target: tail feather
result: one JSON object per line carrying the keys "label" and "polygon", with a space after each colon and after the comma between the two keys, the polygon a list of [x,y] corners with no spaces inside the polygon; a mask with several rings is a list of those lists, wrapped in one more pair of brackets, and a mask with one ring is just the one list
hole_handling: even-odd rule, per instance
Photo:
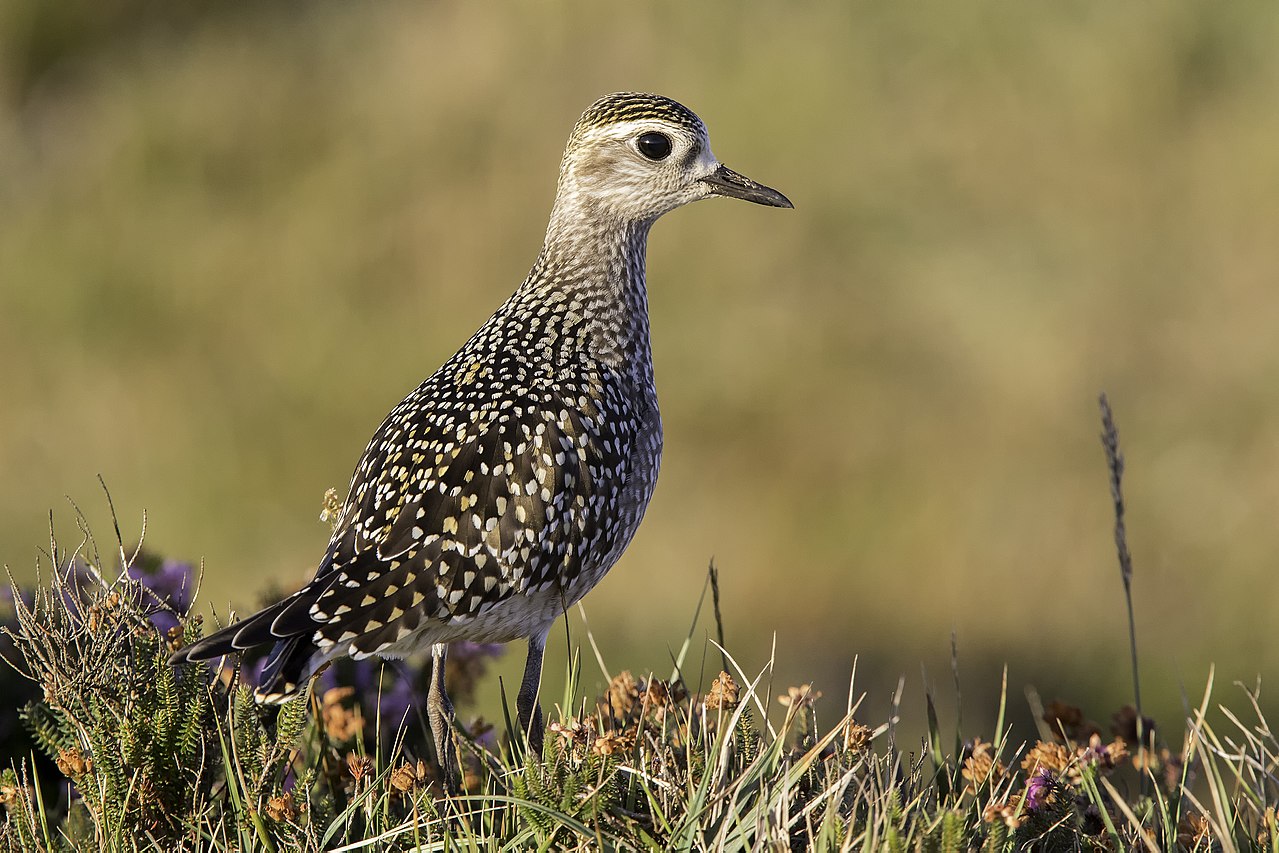
{"label": "tail feather", "polygon": [[311,641],[312,631],[280,635],[273,631],[273,624],[282,611],[294,602],[292,596],[175,652],[169,659],[172,664],[211,660],[268,644],[272,647],[265,660],[255,691],[255,697],[260,702],[278,704],[296,695],[323,660],[318,647]]}
{"label": "tail feather", "polygon": [[170,661],[174,663],[209,660],[282,639],[271,633],[271,624],[285,602],[280,602],[249,617],[226,627],[190,645],[180,649],[171,656]]}
{"label": "tail feather", "polygon": [[313,644],[308,637],[299,635],[278,642],[269,653],[255,690],[255,697],[259,702],[277,704],[296,696],[322,660],[317,660],[318,647]]}

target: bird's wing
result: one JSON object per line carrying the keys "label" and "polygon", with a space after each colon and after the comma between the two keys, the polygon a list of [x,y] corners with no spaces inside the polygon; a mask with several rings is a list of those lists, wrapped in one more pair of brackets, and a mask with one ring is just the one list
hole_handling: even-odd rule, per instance
{"label": "bird's wing", "polygon": [[339,531],[334,536],[324,568],[271,622],[270,633],[278,637],[312,630],[322,650],[340,644],[357,657],[374,653],[411,633],[426,621],[463,622],[512,595],[574,578],[599,535],[607,491],[599,481],[618,469],[607,460],[621,443],[599,441],[594,406],[569,405],[537,392],[490,405],[478,417],[456,416],[452,410],[411,405],[412,397],[390,414],[370,444],[357,470]]}

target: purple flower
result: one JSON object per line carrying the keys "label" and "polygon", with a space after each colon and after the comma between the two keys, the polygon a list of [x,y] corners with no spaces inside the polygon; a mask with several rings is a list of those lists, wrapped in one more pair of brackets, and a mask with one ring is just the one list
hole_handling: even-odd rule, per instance
{"label": "purple flower", "polygon": [[1045,769],[1039,769],[1026,783],[1025,806],[1032,811],[1038,810],[1050,802],[1056,789],[1056,783],[1053,774]]}

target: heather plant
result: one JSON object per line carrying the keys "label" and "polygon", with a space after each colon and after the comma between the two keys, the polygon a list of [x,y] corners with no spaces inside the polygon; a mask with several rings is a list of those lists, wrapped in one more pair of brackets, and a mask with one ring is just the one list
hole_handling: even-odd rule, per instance
{"label": "heather plant", "polygon": [[[104,847],[129,837],[170,841],[184,832],[181,818],[207,797],[215,778],[209,756],[216,743],[211,720],[215,708],[207,691],[208,673],[176,670],[167,664],[167,656],[184,631],[199,632],[199,619],[190,619],[188,630],[175,625],[179,616],[167,592],[156,593],[135,578],[144,564],[134,554],[119,572],[107,575],[90,538],[72,555],[63,554],[53,541],[49,584],[38,587],[31,596],[13,595],[13,625],[5,629],[12,643],[14,669],[38,686],[40,699],[26,702],[21,714],[35,742],[72,784],[74,797],[68,800],[69,835]],[[36,842],[38,830],[48,834],[48,814],[34,822],[28,807],[28,820],[10,820],[11,832],[28,848]],[[151,616],[163,612],[175,626],[163,633]],[[6,784],[17,784],[26,772],[9,770]]]}

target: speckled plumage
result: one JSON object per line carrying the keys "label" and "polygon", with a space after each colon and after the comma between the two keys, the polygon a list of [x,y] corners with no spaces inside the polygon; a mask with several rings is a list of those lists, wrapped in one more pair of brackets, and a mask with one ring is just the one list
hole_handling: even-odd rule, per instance
{"label": "speckled plumage", "polygon": [[[274,642],[258,693],[265,702],[288,697],[325,661],[340,656],[399,655],[432,646],[440,663],[444,645],[459,638],[491,643],[530,637],[530,675],[552,621],[596,585],[631,542],[655,486],[663,444],[650,350],[645,271],[646,238],[655,219],[677,206],[712,195],[729,195],[776,206],[790,206],[784,197],[717,164],[700,120],[683,105],[656,95],[621,93],[601,98],[584,113],[569,136],[545,244],[524,283],[460,349],[388,414],[359,460],[329,546],[314,578],[294,595],[176,654],[175,660],[198,660]],[[653,134],[665,137],[667,155],[655,158],[638,142],[647,133],[652,151],[664,150]]]}

